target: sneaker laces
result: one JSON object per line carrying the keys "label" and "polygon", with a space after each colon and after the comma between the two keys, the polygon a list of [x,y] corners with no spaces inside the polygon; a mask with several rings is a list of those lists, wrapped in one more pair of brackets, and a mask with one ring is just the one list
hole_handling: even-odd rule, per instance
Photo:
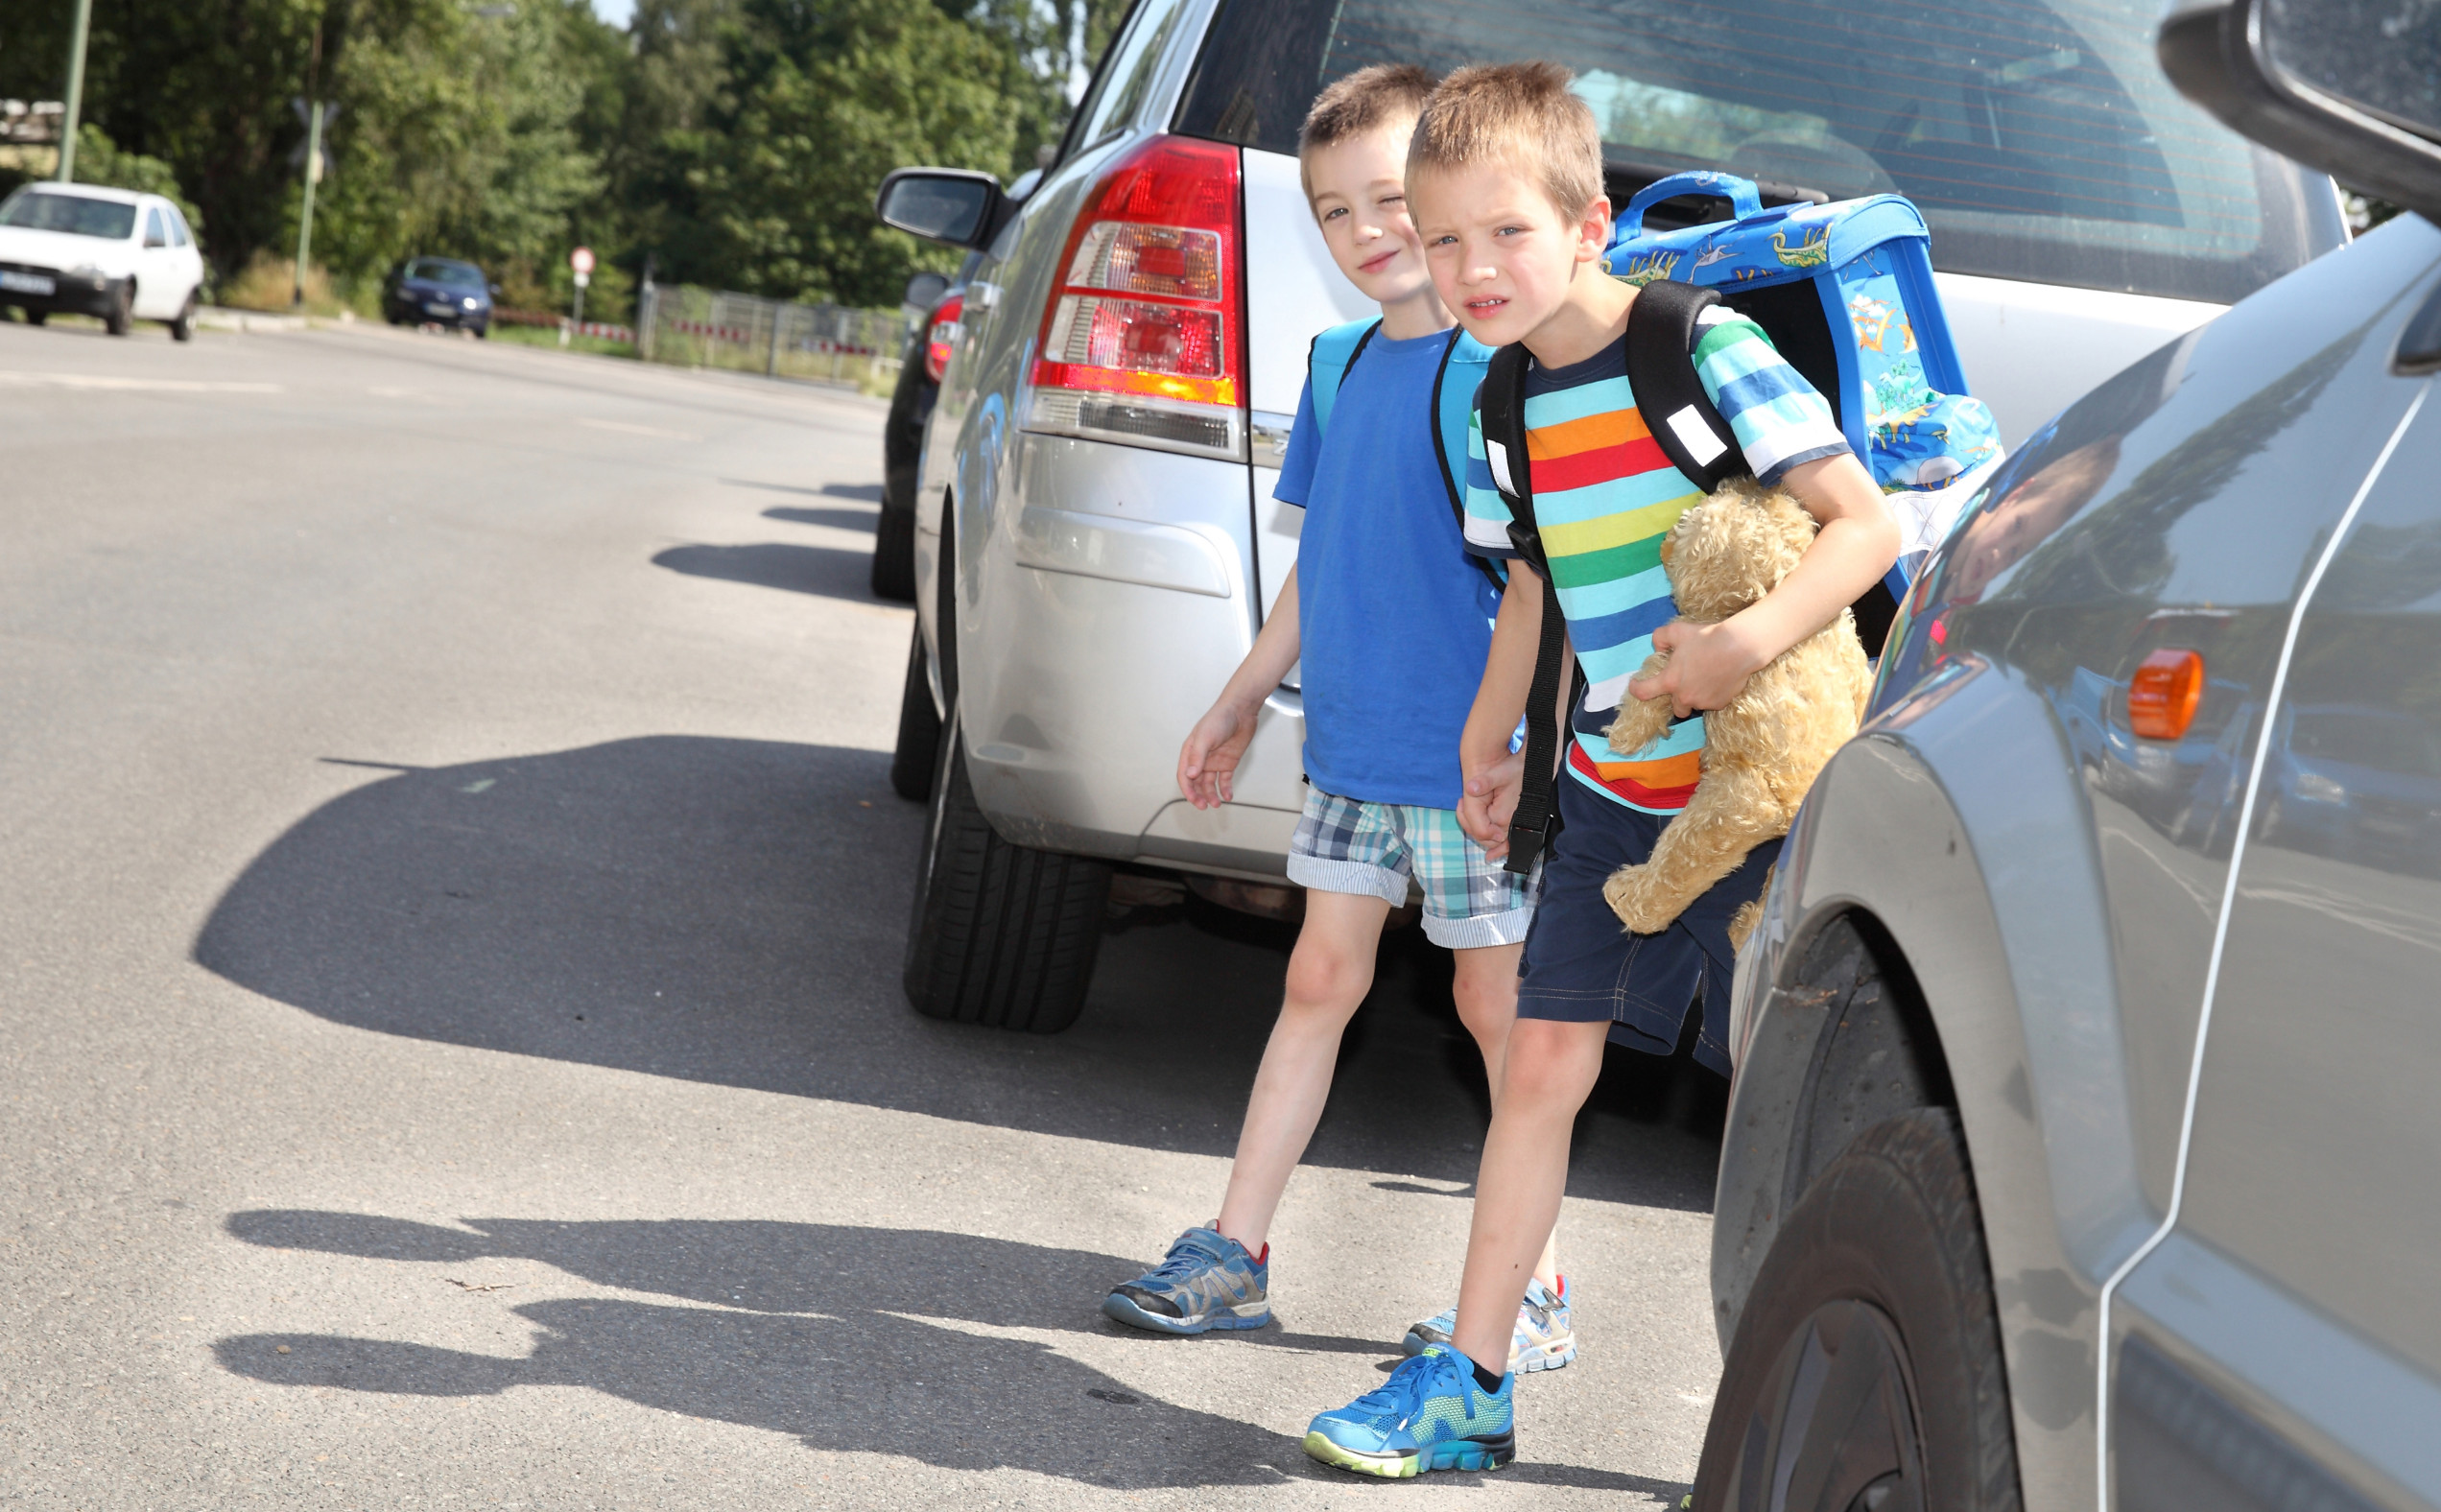
{"label": "sneaker laces", "polygon": [[1163,1262],[1146,1276],[1145,1281],[1183,1282],[1199,1269],[1223,1264],[1226,1253],[1218,1253],[1195,1234],[1182,1235],[1169,1250]]}
{"label": "sneaker laces", "polygon": [[[1433,1393],[1431,1378],[1442,1369],[1457,1370],[1457,1360],[1446,1352],[1435,1348],[1403,1360],[1381,1386],[1363,1395],[1350,1404],[1349,1410],[1372,1413],[1378,1428],[1410,1422]],[[1460,1389],[1461,1400],[1466,1401],[1470,1417],[1474,1414],[1471,1396]]]}

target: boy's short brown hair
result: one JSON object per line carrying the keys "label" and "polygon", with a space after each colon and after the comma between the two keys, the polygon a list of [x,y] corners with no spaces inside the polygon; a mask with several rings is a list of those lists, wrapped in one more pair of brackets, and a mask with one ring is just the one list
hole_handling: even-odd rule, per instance
{"label": "boy's short brown hair", "polygon": [[1578,216],[1603,190],[1600,131],[1590,106],[1571,90],[1572,71],[1549,60],[1468,66],[1447,76],[1426,102],[1410,143],[1407,169],[1410,177],[1418,168],[1445,169],[1488,161],[1500,162],[1537,181],[1548,197],[1566,216]]}
{"label": "boy's short brown hair", "polygon": [[1419,65],[1385,63],[1368,66],[1333,83],[1316,97],[1300,129],[1298,146],[1301,183],[1310,201],[1315,192],[1304,163],[1310,154],[1399,121],[1413,121],[1434,91],[1435,81],[1430,72]]}

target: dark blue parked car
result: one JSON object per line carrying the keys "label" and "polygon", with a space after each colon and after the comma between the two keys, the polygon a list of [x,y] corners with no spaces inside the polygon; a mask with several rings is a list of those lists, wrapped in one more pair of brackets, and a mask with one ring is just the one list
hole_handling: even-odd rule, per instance
{"label": "dark blue parked car", "polygon": [[384,294],[384,317],[392,324],[436,324],[468,331],[478,338],[486,337],[491,322],[496,286],[489,283],[481,270],[470,263],[438,257],[418,257],[402,265]]}

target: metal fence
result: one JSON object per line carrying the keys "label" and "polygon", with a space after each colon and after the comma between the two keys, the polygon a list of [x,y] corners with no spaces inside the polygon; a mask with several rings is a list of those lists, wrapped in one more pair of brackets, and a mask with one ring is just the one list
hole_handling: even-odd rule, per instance
{"label": "metal fence", "polygon": [[803,380],[836,383],[885,394],[897,378],[906,328],[901,314],[776,301],[746,295],[681,286],[647,286],[641,293],[638,323],[639,356],[679,366],[716,367]]}

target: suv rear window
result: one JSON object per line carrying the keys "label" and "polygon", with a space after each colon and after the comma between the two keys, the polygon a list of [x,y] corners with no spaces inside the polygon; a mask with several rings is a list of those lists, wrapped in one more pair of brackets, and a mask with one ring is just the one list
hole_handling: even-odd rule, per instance
{"label": "suv rear window", "polygon": [[1606,166],[1616,192],[1689,168],[1723,169],[1763,182],[1771,198],[1905,193],[1926,213],[1936,266],[1955,272],[2232,302],[2338,243],[2342,232],[2327,183],[2250,145],[2175,95],[2151,50],[2157,0],[1886,0],[1871,5],[1813,0],[1224,0],[1178,116],[1177,130],[1291,154],[1306,106],[1323,84],[1377,61],[1415,61],[1439,71],[1478,62],[1547,58],[1568,62],[1603,129]]}

